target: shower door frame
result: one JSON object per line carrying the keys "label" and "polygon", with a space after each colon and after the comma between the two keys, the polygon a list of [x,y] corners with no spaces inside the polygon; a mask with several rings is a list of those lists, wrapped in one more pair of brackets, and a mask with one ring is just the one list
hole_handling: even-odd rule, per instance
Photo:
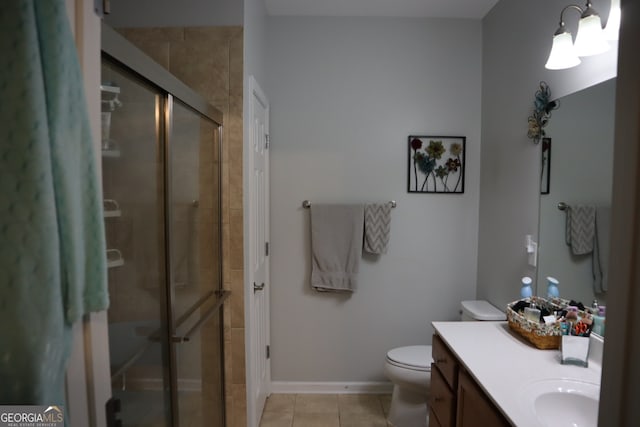
{"label": "shower door frame", "polygon": [[[162,315],[162,325],[167,324],[169,365],[163,367],[163,378],[169,378],[170,386],[170,402],[171,426],[179,427],[178,388],[176,346],[189,339],[174,335],[177,328],[171,284],[172,268],[170,256],[171,252],[171,202],[172,198],[171,181],[170,152],[172,145],[173,104],[178,100],[190,109],[213,122],[217,127],[218,150],[217,154],[221,166],[222,160],[223,128],[223,114],[190,88],[154,61],[106,24],[101,23],[101,45],[102,57],[126,70],[158,90],[156,106],[156,133],[159,146],[158,152],[162,157],[163,213],[164,229],[165,288],[164,311]],[[220,318],[221,329],[223,328],[222,313],[223,305],[231,292],[223,289],[223,269],[222,216],[218,222],[218,253],[220,258],[218,276],[220,289],[214,292],[218,297],[215,307],[204,314],[192,329],[187,334],[194,332],[216,313]],[[221,377],[222,381],[221,388],[224,396],[225,381],[224,370],[224,337],[220,333],[220,344],[222,359]],[[222,181],[219,171],[217,208],[222,213]],[[223,414],[223,424],[227,425],[224,400],[221,407]]]}

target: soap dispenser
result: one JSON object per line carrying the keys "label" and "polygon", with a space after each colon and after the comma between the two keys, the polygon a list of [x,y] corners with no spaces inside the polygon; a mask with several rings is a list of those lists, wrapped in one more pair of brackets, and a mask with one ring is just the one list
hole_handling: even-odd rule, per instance
{"label": "soap dispenser", "polygon": [[531,286],[532,280],[530,277],[526,276],[521,279],[522,284],[520,293],[522,298],[528,298],[532,296],[532,290]]}
{"label": "soap dispenser", "polygon": [[553,277],[548,276],[550,277],[547,277],[547,297],[550,298],[559,298],[559,288],[558,290],[559,281]]}

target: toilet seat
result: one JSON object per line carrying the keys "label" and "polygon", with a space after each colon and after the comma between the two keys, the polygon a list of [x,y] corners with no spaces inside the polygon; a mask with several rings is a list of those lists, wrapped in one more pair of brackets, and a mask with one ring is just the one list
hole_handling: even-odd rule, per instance
{"label": "toilet seat", "polygon": [[427,372],[431,372],[432,352],[432,346],[424,345],[419,345],[415,346],[410,346],[395,348],[391,350],[387,353],[387,362],[395,366],[406,369],[416,371]]}

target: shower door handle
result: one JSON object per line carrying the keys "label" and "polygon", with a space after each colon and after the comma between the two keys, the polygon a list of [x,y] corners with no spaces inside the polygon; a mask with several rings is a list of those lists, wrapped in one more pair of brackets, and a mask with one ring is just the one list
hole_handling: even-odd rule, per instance
{"label": "shower door handle", "polygon": [[209,320],[213,314],[219,311],[225,301],[230,295],[232,291],[226,290],[219,290],[212,293],[220,296],[215,304],[215,305],[208,309],[194,325],[186,332],[184,336],[175,336],[171,337],[171,341],[175,343],[182,343],[189,342],[192,338],[195,333],[200,330],[205,323]]}
{"label": "shower door handle", "polygon": [[258,291],[260,291],[264,290],[265,284],[263,283],[260,284],[262,285],[257,285],[254,281],[253,286],[254,293]]}

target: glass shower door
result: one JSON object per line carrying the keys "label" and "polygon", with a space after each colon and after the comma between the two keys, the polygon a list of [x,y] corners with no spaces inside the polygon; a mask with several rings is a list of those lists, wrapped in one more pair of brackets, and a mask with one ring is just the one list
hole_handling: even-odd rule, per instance
{"label": "glass shower door", "polygon": [[222,354],[222,312],[221,305],[227,295],[222,289],[220,233],[220,146],[218,125],[178,101],[172,103],[172,117],[167,149],[169,168],[168,197],[170,262],[173,340],[172,356],[175,362],[173,382],[177,391],[174,410],[178,415],[179,425],[192,427],[222,427],[224,423],[224,414]]}
{"label": "glass shower door", "polygon": [[121,419],[124,426],[171,426],[170,384],[165,282],[164,189],[164,159],[162,134],[158,118],[164,98],[157,89],[105,59],[102,64],[102,155],[103,187],[110,301],[108,313],[110,358],[113,396],[121,401]]}

